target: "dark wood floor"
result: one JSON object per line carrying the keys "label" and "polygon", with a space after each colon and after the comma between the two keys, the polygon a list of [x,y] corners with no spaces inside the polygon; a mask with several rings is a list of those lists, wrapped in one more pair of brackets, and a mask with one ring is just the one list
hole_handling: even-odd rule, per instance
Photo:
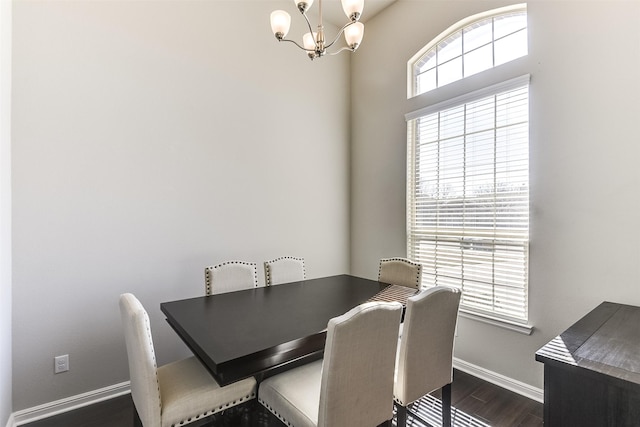
{"label": "dark wood floor", "polygon": [[[452,419],[454,427],[542,427],[542,404],[479,379],[463,372],[455,370],[452,388]],[[113,399],[25,425],[27,427],[129,427],[133,425],[133,405],[129,394]],[[422,427],[430,424],[434,426],[441,425],[439,392],[435,392],[415,404],[414,409],[424,421],[410,418],[407,426]],[[189,424],[193,427],[239,427],[242,412],[246,408],[237,408],[215,416],[205,422]],[[255,411],[253,417],[255,427],[283,427],[282,423],[258,405],[254,405]]]}

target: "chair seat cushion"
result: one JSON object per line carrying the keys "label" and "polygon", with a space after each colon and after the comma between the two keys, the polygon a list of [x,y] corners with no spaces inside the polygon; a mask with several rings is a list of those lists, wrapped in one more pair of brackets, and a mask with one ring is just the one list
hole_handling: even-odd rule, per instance
{"label": "chair seat cushion", "polygon": [[258,393],[258,401],[288,425],[299,427],[317,427],[318,420],[322,367],[322,359],[308,364],[286,371],[273,377],[268,378],[261,382]]}
{"label": "chair seat cushion", "polygon": [[158,368],[158,378],[162,392],[162,427],[185,424],[193,420],[203,418],[249,400],[256,395],[256,382],[254,378],[245,379],[223,387],[217,384],[211,375],[195,357],[191,357],[162,366]]}

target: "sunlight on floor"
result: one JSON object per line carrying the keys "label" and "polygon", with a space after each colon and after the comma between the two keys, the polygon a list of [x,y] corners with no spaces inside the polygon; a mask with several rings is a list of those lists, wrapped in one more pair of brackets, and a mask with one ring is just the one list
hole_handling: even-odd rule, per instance
{"label": "sunlight on floor", "polygon": [[[409,407],[409,415],[407,421],[407,427],[414,427],[437,426],[442,425],[442,409],[440,400],[430,395],[427,395]],[[457,409],[452,407],[452,427],[491,427],[490,424],[475,418]],[[417,416],[412,416],[414,412]]]}

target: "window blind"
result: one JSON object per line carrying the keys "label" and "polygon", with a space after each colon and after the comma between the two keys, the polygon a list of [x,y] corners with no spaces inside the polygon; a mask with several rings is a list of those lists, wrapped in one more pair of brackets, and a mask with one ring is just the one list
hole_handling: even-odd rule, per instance
{"label": "window blind", "polygon": [[458,98],[455,103],[450,102],[408,114],[408,157],[407,230],[408,256],[423,265],[423,287],[442,285],[457,287],[463,290],[461,310],[523,324],[527,322],[528,310],[527,290],[528,285],[529,198],[528,80],[528,76]]}

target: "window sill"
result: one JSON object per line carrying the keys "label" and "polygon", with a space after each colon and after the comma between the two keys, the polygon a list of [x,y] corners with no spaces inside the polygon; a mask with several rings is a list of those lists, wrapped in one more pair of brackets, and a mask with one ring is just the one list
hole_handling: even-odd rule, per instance
{"label": "window sill", "polygon": [[487,317],[465,311],[464,312],[462,308],[459,312],[459,316],[466,318],[484,323],[520,333],[526,335],[531,335],[533,332],[534,326],[530,325],[526,325],[518,324],[501,319]]}

